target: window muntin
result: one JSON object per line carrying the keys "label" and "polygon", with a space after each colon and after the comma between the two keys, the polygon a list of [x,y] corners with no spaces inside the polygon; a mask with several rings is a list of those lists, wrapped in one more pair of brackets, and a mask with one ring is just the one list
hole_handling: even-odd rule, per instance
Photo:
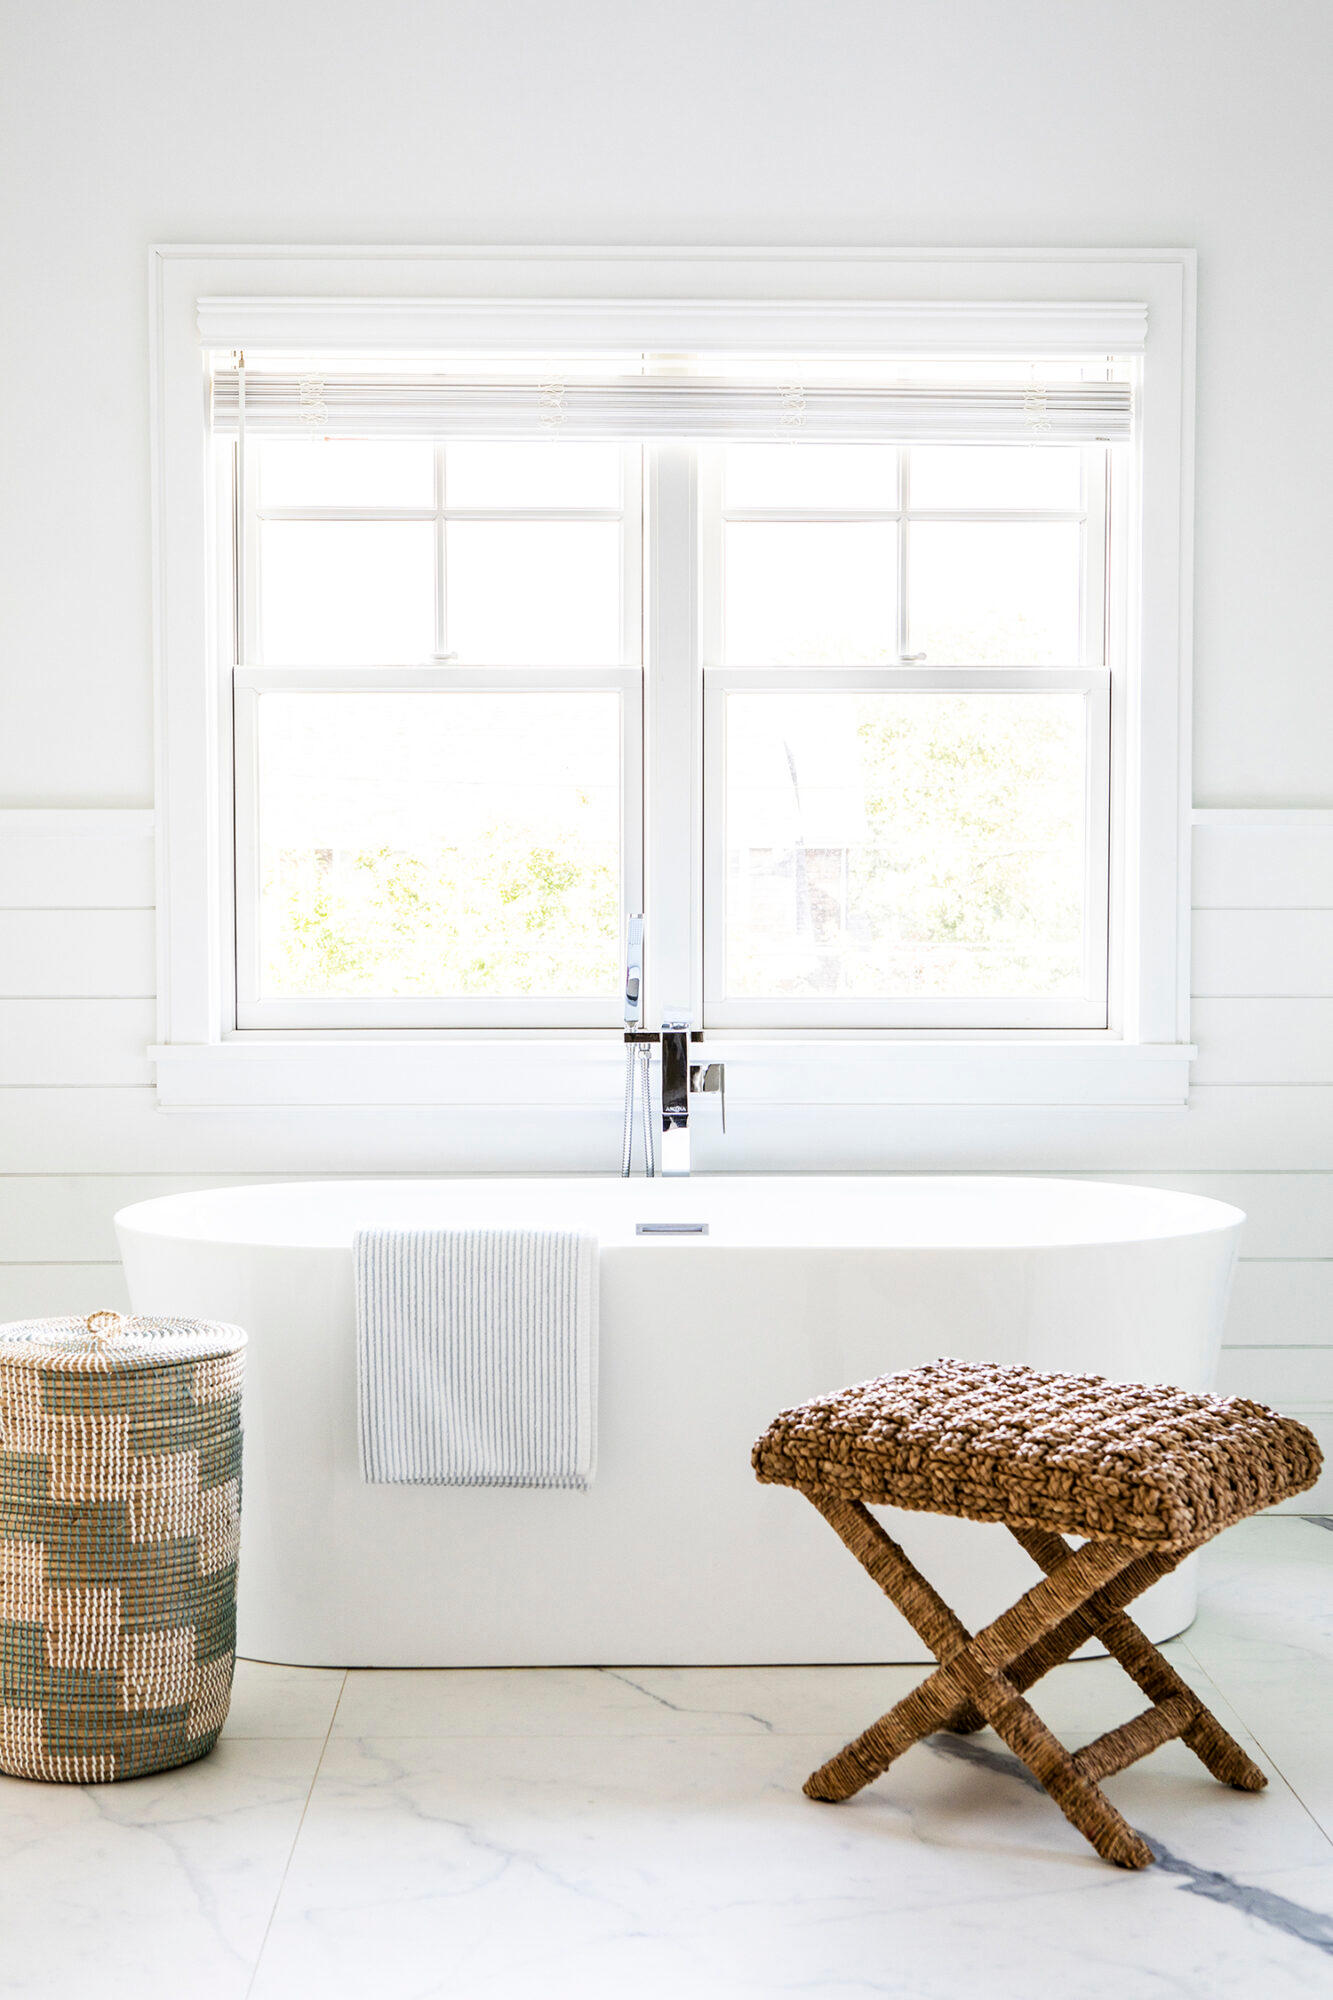
{"label": "window muntin", "polygon": [[704,476],[706,558],[714,563],[722,630],[711,633],[710,658],[726,665],[885,664],[924,654],[935,665],[1074,666],[1104,661],[1105,538],[1109,451],[1095,447],[823,447],[792,444],[725,448]]}
{"label": "window muntin", "polygon": [[[701,605],[708,741],[702,921],[706,1019],[715,1026],[1104,1026],[1107,1021],[1109,746],[1106,561],[1108,451],[1072,448],[812,446],[786,442],[699,450]],[[616,446],[265,441],[251,443],[247,602],[251,662],[237,680],[237,1025],[609,1025],[616,1017],[622,913],[641,901],[641,454]],[[308,693],[372,692],[391,671],[413,666],[416,692],[447,692],[422,676],[434,665],[456,694],[481,693],[505,670],[616,690],[620,761],[618,852],[589,861],[582,806],[549,851],[599,914],[595,938],[567,896],[523,907],[538,936],[479,917],[487,867],[440,860],[448,813],[376,869],[364,837],[335,846],[312,825],[277,849],[262,827],[264,674],[296,667]],[[952,859],[924,884],[923,820],[879,801],[867,819],[868,770],[848,768],[840,787],[867,825],[861,842],[740,839],[745,810],[728,792],[729,722],[776,672],[770,712],[809,670],[852,672],[851,705],[888,717],[906,692],[952,697],[916,705],[955,719],[957,768],[1023,733],[963,726],[962,718],[998,714],[993,697],[1040,669],[1067,700],[1060,772],[1014,754],[1010,777],[1060,792],[1062,818],[1032,800],[998,912],[984,901],[997,869],[996,807],[970,840],[936,828]],[[391,965],[392,922],[367,904],[367,888],[401,899],[405,874],[428,887],[416,910],[425,932]],[[462,896],[481,944],[430,963],[431,911]],[[326,939],[293,954],[291,896],[305,868]],[[689,702],[682,662],[648,661],[657,705]],[[301,575],[279,537],[303,528],[322,559]],[[504,822],[519,843],[537,838],[516,780]],[[968,591],[947,592],[951,534],[966,552]],[[1042,866],[1060,876],[1059,922],[1036,892]],[[886,845],[915,846],[915,863],[886,865]],[[521,903],[524,868],[504,873],[505,893]],[[937,767],[948,761],[941,727],[928,731]],[[608,865],[620,873],[618,908],[604,892]],[[1027,592],[1003,591],[1027,560]],[[1083,823],[1073,804],[1077,738]],[[886,893],[895,869],[904,895],[896,906]]]}

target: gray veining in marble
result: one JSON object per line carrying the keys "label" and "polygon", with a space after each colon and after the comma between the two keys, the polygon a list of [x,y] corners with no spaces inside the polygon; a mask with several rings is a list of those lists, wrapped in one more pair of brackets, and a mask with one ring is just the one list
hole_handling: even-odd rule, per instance
{"label": "gray veining in marble", "polygon": [[[1146,1827],[1135,1827],[1152,1848],[1158,1869],[1183,1879],[1185,1891],[1229,1906],[1333,1956],[1333,1919],[1259,1887],[1243,1884],[1221,1871],[1203,1868],[1175,1853]],[[931,1750],[1002,1774],[1040,1793],[1043,1789],[1030,1771],[1015,1757],[968,1738],[940,1735],[929,1740]]]}

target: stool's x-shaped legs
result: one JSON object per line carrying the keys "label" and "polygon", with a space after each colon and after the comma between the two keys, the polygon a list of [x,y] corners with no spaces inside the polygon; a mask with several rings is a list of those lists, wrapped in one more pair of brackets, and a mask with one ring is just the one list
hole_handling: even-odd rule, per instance
{"label": "stool's x-shaped legs", "polygon": [[[1150,1848],[1103,1796],[1096,1781],[1127,1767],[1162,1743],[1181,1737],[1218,1779],[1240,1789],[1259,1790],[1267,1783],[1263,1775],[1122,1609],[1191,1551],[1143,1554],[1117,1541],[1088,1542],[1074,1551],[1057,1535],[1038,1530],[1011,1531],[1047,1574],[1010,1609],[973,1637],[861,1502],[806,1494],[933,1652],[940,1664],[917,1688],[809,1778],[805,1794],[823,1801],[844,1801],[878,1776],[913,1743],[938,1729],[972,1730],[988,1722],[1039,1780],[1066,1816],[1104,1858],[1124,1867],[1143,1867],[1155,1859]],[[1075,1753],[1065,1750],[1022,1693],[1094,1635],[1152,1700],[1149,1709]]]}

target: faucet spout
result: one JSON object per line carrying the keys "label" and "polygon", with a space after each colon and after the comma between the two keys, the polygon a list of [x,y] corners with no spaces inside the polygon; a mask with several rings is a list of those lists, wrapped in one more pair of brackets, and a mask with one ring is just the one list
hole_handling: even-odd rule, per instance
{"label": "faucet spout", "polygon": [[687,1176],[690,1171],[689,1111],[691,1030],[688,1017],[663,1018],[660,1034],[662,1134],[661,1171],[664,1176]]}

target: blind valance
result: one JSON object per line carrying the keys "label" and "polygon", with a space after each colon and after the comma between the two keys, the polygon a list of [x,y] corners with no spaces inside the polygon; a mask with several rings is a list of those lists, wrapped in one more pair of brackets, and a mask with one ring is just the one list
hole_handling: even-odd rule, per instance
{"label": "blind valance", "polygon": [[631,376],[615,378],[470,378],[442,374],[300,373],[230,367],[216,372],[211,386],[214,431],[236,433],[243,403],[245,431],[268,435],[358,438],[397,436],[522,440],[544,436],[580,441],[688,438],[762,442],[788,437],[814,443],[1074,444],[1128,440],[1133,416],[1131,384],[1122,381],[932,384],[775,383],[687,376]]}

